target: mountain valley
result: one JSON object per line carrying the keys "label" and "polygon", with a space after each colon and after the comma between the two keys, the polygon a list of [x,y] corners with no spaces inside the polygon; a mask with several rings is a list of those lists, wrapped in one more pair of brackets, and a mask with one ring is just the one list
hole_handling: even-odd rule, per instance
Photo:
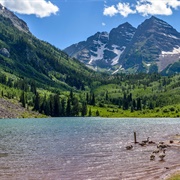
{"label": "mountain valley", "polygon": [[179,58],[180,36],[178,32],[169,25],[163,21],[154,17],[149,18],[137,28],[132,27],[129,23],[125,23],[111,30],[110,33],[104,32],[99,32],[89,38],[85,41],[81,42],[66,49],[66,53],[46,42],[40,40],[31,33],[26,23],[6,8],[0,5],[0,106],[0,118],[27,117],[37,117],[88,116],[119,117],[180,117],[180,91]]}

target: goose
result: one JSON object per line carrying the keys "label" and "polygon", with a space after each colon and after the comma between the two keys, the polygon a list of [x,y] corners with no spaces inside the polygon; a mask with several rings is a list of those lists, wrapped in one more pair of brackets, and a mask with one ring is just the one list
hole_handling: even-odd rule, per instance
{"label": "goose", "polygon": [[142,143],[138,143],[139,145],[144,146],[147,144],[144,142],[140,142]]}
{"label": "goose", "polygon": [[165,142],[161,141],[157,144],[165,144],[163,143]]}
{"label": "goose", "polygon": [[161,153],[159,156],[160,160],[163,161],[165,156],[167,155],[165,153]]}
{"label": "goose", "polygon": [[150,160],[154,160],[155,159],[155,155],[153,154],[150,155]]}
{"label": "goose", "polygon": [[175,142],[172,140],[169,141],[170,145],[171,144]]}
{"label": "goose", "polygon": [[147,143],[152,144],[157,144],[153,141],[150,141]]}
{"label": "goose", "polygon": [[163,149],[168,147],[168,145],[164,144],[158,144],[157,147],[158,148],[162,150],[163,150]]}
{"label": "goose", "polygon": [[142,143],[148,143],[149,141],[150,136],[149,138],[148,136],[147,140],[142,141]]}
{"label": "goose", "polygon": [[153,153],[155,154],[159,153],[159,150],[157,149],[158,150],[154,150]]}
{"label": "goose", "polygon": [[166,153],[166,149],[162,150],[164,151],[159,155],[160,160],[163,161],[165,156],[166,156],[165,151]]}
{"label": "goose", "polygon": [[126,147],[127,150],[130,150],[134,147],[131,145],[127,146]]}

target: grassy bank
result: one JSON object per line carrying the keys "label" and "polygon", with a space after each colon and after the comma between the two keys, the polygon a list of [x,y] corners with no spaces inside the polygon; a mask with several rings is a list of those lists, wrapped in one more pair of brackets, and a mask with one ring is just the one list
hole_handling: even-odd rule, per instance
{"label": "grassy bank", "polygon": [[170,177],[165,180],[180,180],[180,171],[179,171],[175,173]]}
{"label": "grassy bank", "polygon": [[180,105],[176,105],[172,106],[166,106],[162,108],[156,108],[152,110],[146,109],[144,111],[144,109],[137,111],[125,110],[121,110],[123,109],[116,107],[118,106],[105,107],[89,106],[88,108],[91,112],[92,117],[93,116],[97,116],[97,114],[101,117],[121,117],[140,117],[144,118],[153,117],[170,117],[174,118],[176,117],[180,117]]}

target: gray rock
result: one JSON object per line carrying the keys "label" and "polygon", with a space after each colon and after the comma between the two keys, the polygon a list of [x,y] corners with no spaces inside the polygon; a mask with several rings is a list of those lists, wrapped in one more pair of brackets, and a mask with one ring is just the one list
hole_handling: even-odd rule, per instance
{"label": "gray rock", "polygon": [[0,50],[0,54],[4,56],[9,58],[10,56],[10,55],[9,51],[5,48],[1,48]]}

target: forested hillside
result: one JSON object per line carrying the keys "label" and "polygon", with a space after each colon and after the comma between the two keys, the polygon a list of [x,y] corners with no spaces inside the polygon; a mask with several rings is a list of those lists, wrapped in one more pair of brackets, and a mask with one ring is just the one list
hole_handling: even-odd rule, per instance
{"label": "forested hillside", "polygon": [[[64,52],[46,42],[40,41],[29,32],[25,24],[20,19],[18,24],[16,16],[5,9],[8,16],[6,17],[0,14],[0,103],[0,118],[15,117],[38,117],[42,115],[55,117],[70,116],[94,116],[119,117],[180,117],[180,75],[162,76],[156,73],[150,74],[120,74],[112,75],[97,73],[91,70],[74,58],[72,59]],[[19,104],[22,106],[23,110],[19,108]],[[23,27],[17,28],[20,24]],[[11,19],[7,17],[13,16]],[[10,107],[9,103],[13,104]],[[35,115],[32,111],[36,112]],[[16,21],[11,20],[16,19]]]}
{"label": "forested hillside", "polygon": [[74,88],[65,91],[58,88],[54,89],[48,89],[37,87],[35,81],[31,80],[23,79],[14,80],[13,77],[8,77],[3,74],[0,74],[0,98],[11,99],[11,102],[20,102],[22,107],[26,108],[26,109],[35,111],[48,116],[58,117],[67,116],[93,116],[116,117],[180,117],[180,75],[176,75],[169,77],[156,74],[146,75],[148,74],[126,75],[118,75],[102,77],[98,80],[91,83],[89,87],[84,90],[78,90]]}
{"label": "forested hillside", "polygon": [[57,87],[61,89],[69,89],[74,86],[78,89],[83,89],[85,85],[92,81],[91,76],[93,76],[94,72],[90,70],[80,63],[76,59],[72,59],[68,57],[68,55],[46,42],[41,41],[36,38],[32,35],[28,33],[23,32],[16,28],[10,20],[0,15],[0,64],[1,72],[5,71],[6,72],[22,78],[34,79],[40,86],[46,86]]}

